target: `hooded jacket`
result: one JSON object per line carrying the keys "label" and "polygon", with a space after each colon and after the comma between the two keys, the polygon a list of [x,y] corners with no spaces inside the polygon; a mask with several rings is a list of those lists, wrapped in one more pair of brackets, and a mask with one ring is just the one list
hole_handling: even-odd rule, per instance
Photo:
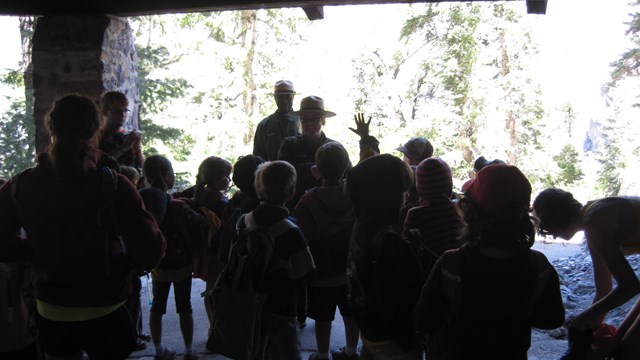
{"label": "hooded jacket", "polygon": [[310,285],[317,286],[338,286],[347,284],[346,271],[351,232],[355,218],[352,205],[346,193],[343,184],[336,186],[316,187],[306,192],[301,198],[293,214],[304,235],[316,265],[316,276]]}

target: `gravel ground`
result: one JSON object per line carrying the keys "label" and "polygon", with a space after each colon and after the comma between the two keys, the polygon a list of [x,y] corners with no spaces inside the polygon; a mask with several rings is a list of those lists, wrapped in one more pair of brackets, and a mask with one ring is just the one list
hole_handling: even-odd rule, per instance
{"label": "gravel ground", "polygon": [[[562,249],[562,244],[550,244],[537,243],[535,248],[545,253],[556,269],[560,278],[561,289],[566,311],[567,320],[588,307],[593,300],[594,288],[592,265],[589,253],[584,245],[569,245]],[[530,360],[542,360],[559,359],[567,348],[566,333],[566,327],[549,331],[533,330],[532,335],[532,345],[528,355]],[[637,301],[637,297],[623,306],[612,311],[608,315],[605,322],[617,327],[621,322],[626,314]],[[634,255],[626,257],[636,273],[640,275],[640,255]]]}

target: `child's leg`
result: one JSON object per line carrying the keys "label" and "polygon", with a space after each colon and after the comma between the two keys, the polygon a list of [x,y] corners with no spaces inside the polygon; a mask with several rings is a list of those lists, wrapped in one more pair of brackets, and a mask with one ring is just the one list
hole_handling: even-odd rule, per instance
{"label": "child's leg", "polygon": [[317,346],[317,350],[318,354],[326,354],[328,359],[330,345],[331,327],[332,321],[328,321],[316,320],[315,323],[315,334]]}
{"label": "child's leg", "polygon": [[357,349],[359,339],[360,331],[358,326],[355,320],[352,316],[343,316],[344,327],[345,329],[346,347],[352,349]]}
{"label": "child's leg", "polygon": [[194,353],[192,345],[193,343],[193,332],[194,324],[190,300],[192,281],[190,276],[183,280],[174,283],[174,293],[176,304],[176,310],[179,316],[181,331],[185,347],[185,354],[190,355]]}
{"label": "child's leg", "polygon": [[344,322],[345,336],[346,345],[343,351],[345,355],[350,357],[356,355],[360,334],[360,330],[353,316],[354,312],[350,305],[348,304],[347,299],[348,287],[345,285],[340,288],[340,299],[337,304]]}
{"label": "child's leg", "polygon": [[169,282],[162,282],[153,280],[152,287],[153,295],[153,299],[150,311],[149,322],[149,327],[155,349],[158,355],[163,352],[162,339],[162,318],[166,311],[166,305],[171,283]]}
{"label": "child's leg", "polygon": [[330,355],[330,343],[332,323],[334,319],[336,308],[335,287],[323,287],[307,286],[308,313],[309,317],[315,320],[315,333],[317,348],[317,359],[328,359]]}

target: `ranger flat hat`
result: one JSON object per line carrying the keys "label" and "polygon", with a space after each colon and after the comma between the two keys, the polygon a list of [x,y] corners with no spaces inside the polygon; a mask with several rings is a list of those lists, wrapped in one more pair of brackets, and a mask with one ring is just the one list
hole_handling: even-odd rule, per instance
{"label": "ranger flat hat", "polygon": [[298,114],[305,112],[316,112],[324,114],[325,117],[332,117],[336,115],[335,113],[330,111],[326,111],[324,105],[324,100],[317,96],[309,96],[302,99],[300,105],[300,110],[293,113]]}

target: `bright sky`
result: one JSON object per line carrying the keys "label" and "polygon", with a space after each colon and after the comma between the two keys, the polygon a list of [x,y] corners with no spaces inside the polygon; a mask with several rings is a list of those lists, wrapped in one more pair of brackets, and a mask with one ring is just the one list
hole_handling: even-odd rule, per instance
{"label": "bright sky", "polygon": [[0,33],[4,35],[1,37],[0,42],[3,51],[0,57],[0,70],[3,74],[7,68],[15,68],[20,58],[20,48],[19,25],[17,17],[12,17],[0,16]]}
{"label": "bright sky", "polygon": [[542,20],[548,25],[544,27],[547,31],[541,44],[545,62],[545,67],[550,70],[545,74],[553,81],[554,86],[548,89],[550,96],[569,93],[588,102],[601,102],[599,95],[599,87],[608,80],[610,63],[618,58],[620,54],[630,47],[630,43],[625,34],[628,25],[624,24],[630,20],[629,14],[633,9],[627,4],[629,0],[612,0],[605,3],[598,0],[549,0],[547,13]]}
{"label": "bright sky", "polygon": [[[5,69],[15,69],[20,60],[20,48],[19,25],[17,17],[10,17],[0,16],[0,33],[2,36],[0,39],[0,46],[3,50],[0,56],[0,74],[4,74],[8,71]],[[7,102],[4,97],[11,94],[11,90],[3,86],[0,86],[0,111],[6,110]]]}
{"label": "bright sky", "polygon": [[[604,3],[600,0],[549,0],[546,15],[529,15],[538,17],[545,25],[546,33],[542,35],[541,50],[545,60],[539,77],[548,79],[549,86],[545,89],[545,94],[551,98],[559,101],[570,93],[574,101],[580,99],[590,106],[596,106],[592,112],[597,113],[602,106],[602,100],[599,95],[600,86],[607,80],[609,72],[609,63],[617,58],[630,45],[624,34],[627,27],[624,22],[628,21],[632,8],[627,4],[630,0],[611,0]],[[362,16],[363,6],[339,6],[325,7],[325,19],[313,24],[321,30],[316,32],[318,38],[308,40],[311,47],[316,42],[332,42],[331,54],[315,54],[312,47],[308,52],[296,55],[304,62],[304,56],[321,56],[341,64],[332,69],[349,68],[351,59],[342,56],[351,53],[344,50],[356,45],[359,39],[375,37],[381,43],[397,40],[397,31],[383,31],[390,28],[399,29],[393,22],[393,12],[397,7],[385,5],[367,6],[368,15]],[[16,17],[0,17],[0,32],[3,36],[0,41],[3,51],[0,57],[0,73],[4,73],[6,68],[16,68],[20,57],[20,44],[18,28],[18,21]],[[304,91],[305,87],[315,88],[314,84],[300,83],[299,87]],[[323,73],[323,79],[330,84],[334,79],[328,79],[329,74]],[[330,75],[339,80],[342,75],[334,72]],[[7,90],[0,90],[0,95],[5,95]],[[0,98],[0,109],[4,99]],[[525,1],[520,1],[523,7]]]}

